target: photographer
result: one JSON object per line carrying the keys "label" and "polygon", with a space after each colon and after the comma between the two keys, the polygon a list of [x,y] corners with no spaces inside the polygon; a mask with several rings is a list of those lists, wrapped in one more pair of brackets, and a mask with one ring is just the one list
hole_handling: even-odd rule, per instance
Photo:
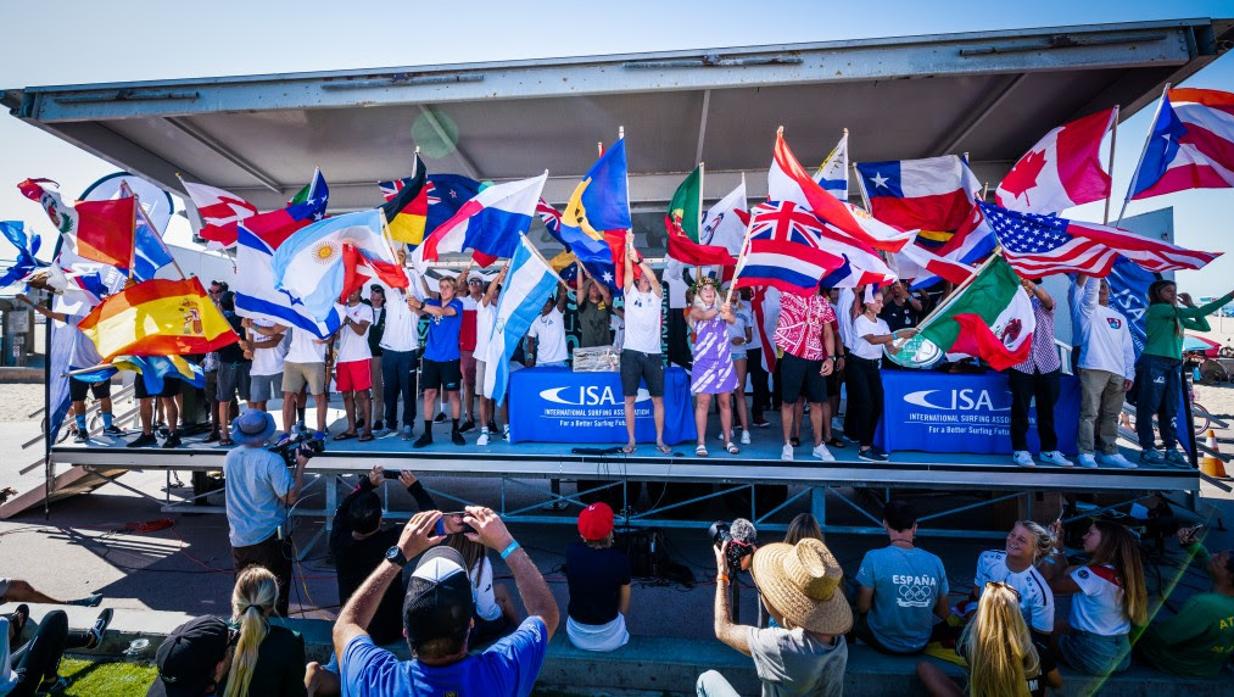
{"label": "photographer", "polygon": [[263,566],[275,574],[279,584],[278,614],[287,616],[292,572],[291,560],[293,551],[289,537],[280,532],[287,519],[287,508],[295,503],[302,485],[304,470],[309,458],[302,452],[297,453],[294,472],[290,471],[279,454],[267,450],[265,446],[275,431],[274,418],[266,412],[249,409],[232,423],[232,438],[242,446],[229,452],[224,462],[226,510],[235,575],[251,564]]}
{"label": "photographer", "polygon": [[[852,626],[851,610],[841,590],[842,569],[821,540],[806,538],[793,545],[775,543],[760,548],[754,552],[750,569],[762,603],[778,627],[762,629],[731,622],[728,595],[732,567],[727,559],[729,541],[715,549],[717,580],[714,614],[715,636],[723,643],[753,658],[765,694],[806,694],[836,697],[841,696],[848,653],[844,635]],[[697,685],[699,697],[730,697],[738,694],[719,672],[712,670],[700,675]]]}

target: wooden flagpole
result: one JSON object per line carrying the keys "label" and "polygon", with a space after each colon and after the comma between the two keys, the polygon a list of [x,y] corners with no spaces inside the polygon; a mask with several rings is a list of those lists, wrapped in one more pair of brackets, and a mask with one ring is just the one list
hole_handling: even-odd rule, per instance
{"label": "wooden flagpole", "polygon": [[[701,234],[702,209],[702,192],[704,180],[704,163],[700,162],[698,167],[700,175],[699,179],[698,198],[698,214],[695,221],[696,230]],[[699,283],[703,277],[702,266],[695,264],[695,284]],[[701,245],[701,235],[699,242]]]}
{"label": "wooden flagpole", "polygon": [[870,212],[871,208],[870,201],[864,180],[858,169],[858,163],[854,162],[851,165],[854,175],[857,181],[860,195],[862,200],[863,206],[866,212]]}
{"label": "wooden flagpole", "polygon": [[1149,123],[1148,130],[1137,164],[1132,173],[1132,178],[1128,185],[1126,192],[1115,227],[1119,226],[1124,218],[1128,203],[1132,195],[1132,188],[1135,182],[1135,178],[1142,165],[1152,138],[1152,133],[1166,99],[1168,92],[1172,86],[1171,82],[1166,82],[1163,88],[1162,93],[1152,119]]}
{"label": "wooden flagpole", "polygon": [[1111,179],[1111,188],[1105,200],[1103,218],[1103,224],[1109,224],[1111,202],[1113,191],[1112,180],[1114,172],[1114,166],[1119,113],[1119,105],[1116,104],[1113,109],[1113,114],[1111,131],[1110,150],[1108,160],[1107,172]]}
{"label": "wooden flagpole", "polygon": [[[731,304],[731,300],[736,287],[736,284],[743,266],[744,261],[748,251],[749,240],[752,227],[752,215],[749,223],[747,229],[743,237],[743,240],[734,271],[733,279],[730,282],[729,289],[726,295],[725,304]],[[743,171],[741,177],[743,191],[745,188],[745,176]]]}

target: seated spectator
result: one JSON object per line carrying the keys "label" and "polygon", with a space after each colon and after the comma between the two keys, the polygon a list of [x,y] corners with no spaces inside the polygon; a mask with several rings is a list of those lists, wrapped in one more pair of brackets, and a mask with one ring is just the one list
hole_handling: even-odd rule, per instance
{"label": "seated spectator", "polygon": [[30,616],[29,607],[22,603],[13,613],[0,615],[0,695],[7,697],[25,697],[63,689],[65,684],[58,674],[59,663],[65,651],[82,648],[93,649],[99,646],[113,615],[113,611],[110,607],[101,611],[90,631],[70,631],[66,613],[62,610],[54,610],[47,613],[28,641],[23,639]]}
{"label": "seated spectator", "polygon": [[809,513],[800,513],[791,520],[788,526],[784,540],[786,544],[794,545],[802,539],[811,538],[825,541],[817,519]]}
{"label": "seated spectator", "polygon": [[1018,607],[1021,599],[1017,590],[1009,584],[990,582],[983,589],[975,617],[965,630],[956,647],[957,653],[966,660],[969,670],[967,689],[963,689],[934,664],[924,661],[918,663],[917,672],[931,697],[1008,697],[1025,695],[1044,697],[1046,692],[1039,657],[1028,627]]}
{"label": "seated spectator", "polygon": [[[778,626],[763,629],[732,623],[729,605],[729,579],[726,557],[727,543],[716,549],[717,579],[714,612],[714,631],[720,641],[744,654],[752,656],[764,695],[842,695],[848,652],[844,634],[852,628],[852,612],[841,589],[842,569],[826,546],[819,540],[807,538],[794,545],[775,543],[760,548],[754,553],[751,572],[762,603]],[[700,675],[696,690],[700,697],[729,696],[738,694],[719,672],[711,670]]]}
{"label": "seated spectator", "polygon": [[[438,511],[423,511],[414,515],[404,528],[397,545],[388,550],[387,561],[374,571],[342,610],[333,630],[334,649],[340,658],[343,692],[350,695],[391,695],[434,694],[481,695],[497,697],[530,694],[546,656],[548,644],[558,624],[558,612],[551,591],[525,550],[513,539],[497,514],[488,508],[468,506],[462,521],[476,531],[466,535],[499,553],[509,566],[529,614],[517,630],[480,653],[468,655],[469,635],[475,618],[471,587],[461,555],[451,547],[436,547],[446,536],[434,533],[443,514]],[[400,575],[409,558],[420,557],[411,576],[403,607],[404,628],[413,659],[401,662],[394,654],[375,645],[364,628],[370,624],[385,591]]]}
{"label": "seated spectator", "polygon": [[630,640],[624,617],[628,614],[631,595],[631,572],[629,560],[624,553],[613,548],[614,513],[608,503],[598,502],[590,505],[580,513],[577,524],[581,542],[572,542],[567,549],[565,569],[569,591],[567,635],[573,645],[581,649],[600,652],[613,651],[625,645]]}
{"label": "seated spectator", "polygon": [[1018,595],[1021,612],[1030,630],[1040,661],[1042,673],[1048,686],[1060,689],[1063,682],[1057,670],[1055,654],[1051,647],[1054,628],[1054,602],[1052,590],[1036,567],[1037,562],[1054,548],[1056,541],[1050,532],[1034,521],[1021,520],[1014,525],[1006,540],[1005,550],[988,550],[979,557],[972,596],[978,600],[981,592],[992,582],[1003,583],[1015,589]]}
{"label": "seated spectator", "polygon": [[1180,530],[1179,538],[1195,562],[1205,566],[1213,581],[1212,590],[1191,596],[1175,616],[1153,622],[1140,637],[1135,647],[1138,656],[1156,668],[1177,675],[1207,677],[1217,677],[1229,663],[1234,650],[1234,551],[1224,551],[1213,556],[1195,538],[1195,529]]}
{"label": "seated spectator", "polygon": [[945,618],[948,613],[948,580],[942,561],[937,556],[913,545],[917,529],[917,513],[909,502],[893,500],[884,508],[883,525],[890,539],[889,546],[867,552],[862,560],[856,577],[859,587],[856,604],[859,615],[854,630],[854,636],[879,651],[892,654],[914,654],[923,650],[930,639],[935,618]]}
{"label": "seated spectator", "polygon": [[173,630],[160,645],[156,652],[157,677],[147,692],[147,697],[206,697],[215,695],[218,687],[228,672],[231,661],[231,645],[235,632],[220,617],[202,616],[191,620]]}
{"label": "seated spectator", "polygon": [[[401,530],[398,526],[382,527],[383,506],[377,491],[384,483],[384,469],[379,465],[373,467],[366,477],[361,478],[355,490],[345,497],[336,511],[330,539],[330,549],[336,564],[339,602],[345,605],[367,577],[383,562],[387,550],[398,541]],[[378,611],[367,630],[377,644],[387,644],[402,639],[402,626],[399,617],[402,606],[404,583],[392,584],[382,599]],[[432,498],[412,473],[405,470],[399,474],[399,481],[413,497],[420,510],[434,510],[436,506]]]}
{"label": "seated spectator", "polygon": [[483,646],[501,637],[518,624],[517,610],[506,586],[494,582],[493,566],[484,545],[469,539],[460,532],[452,532],[462,527],[461,516],[452,524],[448,516],[442,520],[446,522],[446,530],[451,532],[447,544],[458,551],[464,560],[472,586],[475,599],[475,619],[469,641],[472,646]]}
{"label": "seated spectator", "polygon": [[[1129,668],[1131,648],[1128,637],[1133,625],[1144,626],[1147,622],[1147,596],[1138,544],[1131,532],[1117,523],[1105,520],[1094,520],[1083,537],[1083,550],[1092,560],[1086,565],[1069,566],[1061,552],[1056,552],[1055,563],[1044,568],[1059,570],[1048,579],[1054,594],[1073,594],[1068,624],[1058,635],[1058,658],[1069,666],[1086,674],[1104,676]],[[1062,522],[1056,522],[1053,534],[1057,540],[1062,536]]]}
{"label": "seated spectator", "polygon": [[0,603],[9,602],[17,602],[55,604],[91,607],[96,607],[102,602],[103,594],[93,593],[83,598],[68,600],[57,600],[37,590],[26,580],[0,577]]}
{"label": "seated spectator", "polygon": [[306,694],[304,679],[305,651],[303,638],[291,629],[269,624],[269,617],[274,613],[279,594],[278,582],[270,571],[260,566],[250,566],[242,571],[237,578],[231,599],[232,611],[231,627],[239,632],[223,697],[257,697],[302,696]]}

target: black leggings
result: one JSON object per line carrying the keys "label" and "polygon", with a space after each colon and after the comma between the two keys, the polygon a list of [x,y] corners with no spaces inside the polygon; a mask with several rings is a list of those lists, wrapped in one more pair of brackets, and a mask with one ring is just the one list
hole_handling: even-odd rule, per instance
{"label": "black leggings", "polygon": [[33,695],[43,680],[55,680],[60,660],[66,650],[84,647],[89,643],[89,633],[68,630],[67,614],[61,610],[53,610],[44,617],[31,640],[13,653],[12,659],[18,682],[7,697],[29,697]]}
{"label": "black leggings", "polygon": [[876,429],[883,412],[884,395],[880,372],[879,361],[861,358],[850,353],[847,358],[846,365],[848,394],[847,399],[847,412],[845,420],[845,432],[848,437],[858,441],[863,450],[872,446]]}

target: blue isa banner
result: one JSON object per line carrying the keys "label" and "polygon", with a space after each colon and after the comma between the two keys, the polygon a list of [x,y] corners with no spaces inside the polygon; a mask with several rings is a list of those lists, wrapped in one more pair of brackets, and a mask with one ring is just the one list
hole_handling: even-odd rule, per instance
{"label": "blue isa banner", "polygon": [[[916,451],[945,453],[1010,454],[1010,414],[1011,396],[1006,376],[1000,373],[958,374],[905,370],[882,372],[885,393],[884,414],[878,438],[887,452]],[[1060,393],[1054,412],[1060,451],[1075,454],[1079,412],[1079,383],[1073,376],[1062,375]],[[1036,430],[1036,407],[1030,411],[1029,448],[1035,453],[1040,451]]]}
{"label": "blue isa banner", "polygon": [[[509,418],[512,442],[607,443],[626,443],[624,403],[619,372],[575,373],[565,368],[531,368],[511,373],[509,391]],[[673,367],[665,370],[665,441],[671,445],[696,438],[688,376],[682,368]],[[655,443],[655,431],[650,394],[642,384],[635,402],[635,439],[641,443]]]}

